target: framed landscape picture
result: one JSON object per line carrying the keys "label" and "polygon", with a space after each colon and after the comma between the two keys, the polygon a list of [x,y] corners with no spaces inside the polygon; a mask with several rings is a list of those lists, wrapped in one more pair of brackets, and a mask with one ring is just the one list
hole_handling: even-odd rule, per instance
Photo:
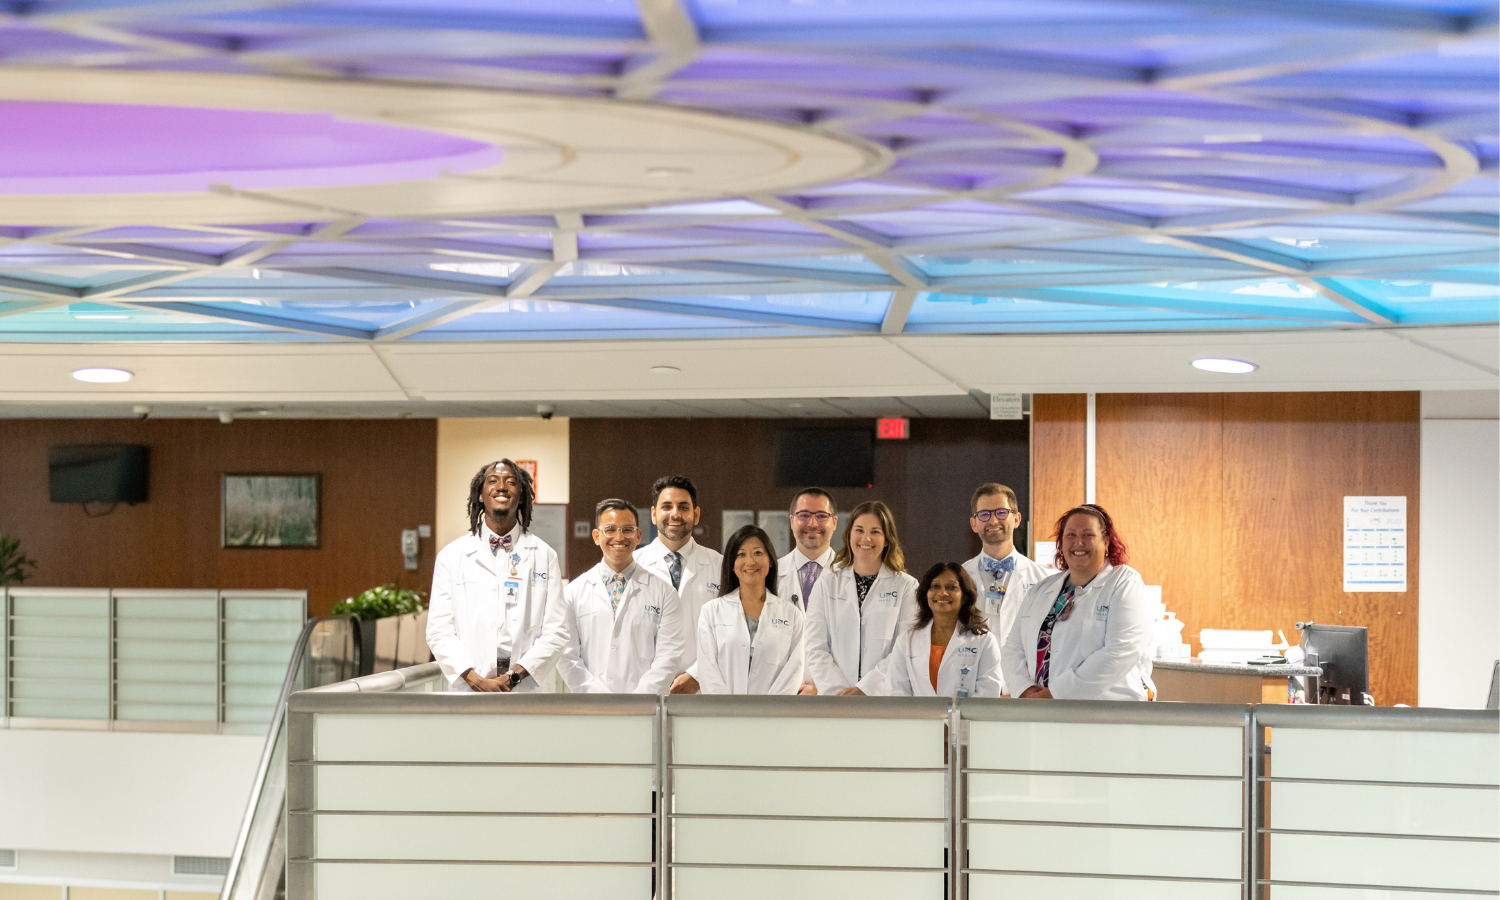
{"label": "framed landscape picture", "polygon": [[221,546],[225,548],[318,548],[320,538],[320,476],[315,474],[224,474],[222,478],[221,514]]}

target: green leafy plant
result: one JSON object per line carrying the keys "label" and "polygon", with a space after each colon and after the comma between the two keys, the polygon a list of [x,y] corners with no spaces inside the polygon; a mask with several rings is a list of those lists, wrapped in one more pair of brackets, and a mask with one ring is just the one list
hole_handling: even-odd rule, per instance
{"label": "green leafy plant", "polygon": [[355,615],[362,621],[367,621],[419,612],[425,609],[422,592],[408,589],[399,589],[388,583],[365,591],[334,606],[330,615]]}
{"label": "green leafy plant", "polygon": [[24,583],[27,576],[26,568],[36,569],[36,562],[21,552],[19,539],[8,535],[0,535],[0,586]]}

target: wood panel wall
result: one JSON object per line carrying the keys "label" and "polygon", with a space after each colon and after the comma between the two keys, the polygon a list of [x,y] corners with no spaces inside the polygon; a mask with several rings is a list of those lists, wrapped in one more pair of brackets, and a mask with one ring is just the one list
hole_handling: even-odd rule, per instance
{"label": "wood panel wall", "polygon": [[[1131,550],[1131,563],[1150,584],[1162,584],[1165,603],[1188,625],[1184,633],[1198,651],[1201,628],[1280,629],[1295,644],[1297,620],[1369,627],[1372,692],[1379,704],[1417,703],[1417,606],[1420,437],[1419,394],[1412,392],[1307,393],[1105,394],[1097,395],[1096,500],[1114,515]],[[1408,499],[1408,591],[1404,593],[1345,593],[1342,589],[1342,509],[1345,495],[1398,495]],[[1069,490],[1082,500],[1082,456],[1055,439],[1067,451],[1044,457],[1042,437],[1076,430],[1076,396],[1033,399],[1037,436],[1033,475],[1037,500],[1065,509]],[[1063,485],[1044,496],[1042,485]]]}
{"label": "wood panel wall", "polygon": [[[1085,501],[1086,433],[1086,394],[1037,394],[1032,397],[1032,501],[1030,509],[1036,526],[1030,531],[1029,554],[1035,559],[1035,540],[1050,541],[1055,522],[1065,511]],[[1045,566],[1051,561],[1043,560]]]}
{"label": "wood panel wall", "polygon": [[[784,510],[797,489],[774,485],[774,438],[781,428],[850,427],[852,420],[694,419],[572,419],[570,426],[570,521],[589,519],[598,500],[620,496],[641,507],[649,505],[651,483],[664,473],[690,476],[697,485],[705,533],[699,541],[716,549],[722,546],[721,514],[724,509]],[[1029,498],[1028,425],[1023,421],[913,418],[909,440],[876,440],[874,488],[829,488],[842,512],[866,500],[880,499],[893,508],[909,571],[918,577],[936,561],[969,559],[981,546],[968,525],[968,498],[977,485],[990,480],[1005,483],[1017,491],[1023,510]],[[589,538],[570,538],[568,566],[572,578],[596,564],[600,554]]]}
{"label": "wood panel wall", "polygon": [[[431,540],[422,540],[418,571],[405,571],[399,545],[400,530],[434,522],[437,424],[432,420],[236,421],[228,425],[201,420],[2,420],[0,430],[0,532],[20,537],[24,551],[39,563],[27,586],[255,589],[307,589],[311,615],[324,615],[333,604],[369,587],[388,582],[428,591],[435,551]],[[321,546],[317,549],[220,549],[220,475],[227,473],[321,473]],[[83,443],[137,443],[149,446],[149,500],[133,507],[120,504],[111,515],[88,518],[80,506],[48,502],[48,446]]]}

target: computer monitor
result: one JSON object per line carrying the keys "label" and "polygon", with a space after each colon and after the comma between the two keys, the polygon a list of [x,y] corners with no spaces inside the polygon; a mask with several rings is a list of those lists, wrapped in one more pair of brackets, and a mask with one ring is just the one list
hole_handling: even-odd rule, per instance
{"label": "computer monitor", "polygon": [[[1347,690],[1355,697],[1369,691],[1367,632],[1366,627],[1324,625],[1309,623],[1303,629],[1301,644],[1311,664],[1321,667],[1323,671],[1320,681],[1320,687],[1336,690]],[[1310,661],[1316,655],[1316,664]]]}

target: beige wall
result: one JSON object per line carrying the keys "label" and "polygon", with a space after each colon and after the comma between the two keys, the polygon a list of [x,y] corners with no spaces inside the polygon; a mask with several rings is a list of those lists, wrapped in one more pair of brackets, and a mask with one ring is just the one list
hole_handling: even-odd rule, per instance
{"label": "beige wall", "polygon": [[537,460],[538,503],[567,503],[569,499],[569,421],[560,417],[547,421],[535,418],[439,419],[437,439],[437,494],[435,536],[438,549],[465,533],[468,526],[466,508],[470,480],[482,465],[502,457],[518,460]]}

